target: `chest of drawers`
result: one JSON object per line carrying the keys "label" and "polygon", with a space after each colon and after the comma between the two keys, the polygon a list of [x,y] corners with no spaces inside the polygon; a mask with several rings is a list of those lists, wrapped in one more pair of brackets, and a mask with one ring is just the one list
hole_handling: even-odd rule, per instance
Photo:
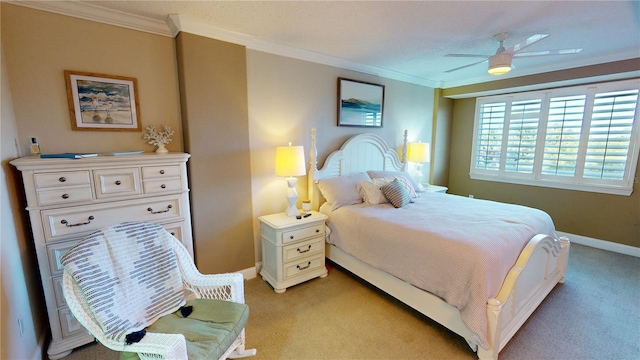
{"label": "chest of drawers", "polygon": [[261,277],[272,285],[276,294],[285,292],[286,288],[317,277],[327,277],[327,271],[325,265],[324,243],[325,237],[325,225],[326,215],[311,210],[311,216],[299,219],[287,216],[283,213],[279,213],[260,217],[261,232],[262,262]]}
{"label": "chest of drawers", "polygon": [[106,226],[125,221],[142,221],[160,224],[182,242],[193,258],[193,248],[186,164],[190,155],[183,153],[172,153],[161,155],[152,153],[138,155],[116,156],[103,156],[79,159],[40,159],[32,156],[16,159],[10,162],[21,171],[38,262],[51,332],[51,342],[48,349],[49,359],[58,359],[67,355],[75,348],[93,341],[93,337],[78,323],[70,312],[63,298],[61,257],[84,237],[96,230]]}

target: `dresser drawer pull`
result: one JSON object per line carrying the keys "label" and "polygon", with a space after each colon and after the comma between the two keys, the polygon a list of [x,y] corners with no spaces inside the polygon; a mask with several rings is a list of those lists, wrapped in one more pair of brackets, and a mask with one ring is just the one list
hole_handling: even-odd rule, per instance
{"label": "dresser drawer pull", "polygon": [[87,222],[81,223],[72,224],[68,224],[67,220],[61,220],[61,223],[65,225],[67,227],[72,227],[86,225],[90,224],[93,219],[94,221],[94,216],[89,216]]}
{"label": "dresser drawer pull", "polygon": [[293,234],[292,236],[291,234],[290,239],[293,240],[294,238]]}
{"label": "dresser drawer pull", "polygon": [[166,187],[165,183],[164,185],[163,183],[161,186],[162,189],[165,189]]}
{"label": "dresser drawer pull", "polygon": [[68,199],[70,197],[69,194],[63,194],[61,197],[64,199]]}
{"label": "dresser drawer pull", "polygon": [[308,245],[307,249],[303,250],[302,250],[299,248],[297,248],[297,251],[302,254],[303,253],[309,252],[311,249],[311,245]]}
{"label": "dresser drawer pull", "polygon": [[318,233],[321,231],[318,229],[316,229],[315,232]]}
{"label": "dresser drawer pull", "polygon": [[172,207],[172,205],[168,205],[167,208],[168,209],[157,211],[153,211],[153,209],[149,207],[147,210],[148,211],[152,213],[152,214],[156,214],[168,212]]}
{"label": "dresser drawer pull", "polygon": [[308,262],[306,266],[302,267],[299,265],[296,266],[298,270],[304,270],[310,267],[311,263],[312,262]]}
{"label": "dresser drawer pull", "polygon": [[116,180],[118,181],[115,181],[115,185],[121,185],[121,181],[120,180]]}
{"label": "dresser drawer pull", "polygon": [[57,180],[59,180],[59,182],[66,182],[66,178],[65,177],[61,177]]}
{"label": "dresser drawer pull", "polygon": [[165,171],[164,170],[160,170],[159,173],[161,174],[165,174]]}

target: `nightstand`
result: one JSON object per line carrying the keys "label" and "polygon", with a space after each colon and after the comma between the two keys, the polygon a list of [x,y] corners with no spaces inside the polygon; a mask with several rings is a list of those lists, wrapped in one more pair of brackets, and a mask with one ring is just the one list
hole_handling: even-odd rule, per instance
{"label": "nightstand", "polygon": [[422,185],[426,192],[435,192],[446,193],[448,190],[448,188],[443,186],[434,185],[426,183],[423,183]]}
{"label": "nightstand", "polygon": [[311,216],[300,218],[286,216],[284,212],[259,217],[261,229],[262,261],[262,268],[260,273],[263,279],[273,286],[275,293],[284,293],[286,288],[317,277],[326,277],[328,273],[325,266],[325,221],[328,216],[314,211],[310,211]]}

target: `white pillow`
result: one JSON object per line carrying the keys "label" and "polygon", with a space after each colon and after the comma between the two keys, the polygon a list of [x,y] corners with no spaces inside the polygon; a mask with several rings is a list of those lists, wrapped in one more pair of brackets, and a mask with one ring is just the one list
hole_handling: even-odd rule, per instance
{"label": "white pillow", "polygon": [[362,203],[363,201],[357,190],[357,185],[359,181],[371,179],[366,173],[353,174],[355,175],[342,176],[320,180],[318,183],[318,187],[327,202],[331,204],[331,209],[332,211],[346,205]]}
{"label": "white pillow", "polygon": [[358,192],[363,199],[365,203],[370,205],[383,204],[388,202],[387,199],[381,191],[381,187],[390,183],[396,178],[393,177],[388,177],[384,178],[379,178],[368,180],[363,180],[358,183],[357,188]]}
{"label": "white pillow", "polygon": [[411,184],[413,188],[416,193],[425,192],[425,191],[415,180],[411,175],[405,171],[399,171],[383,170],[377,171],[371,170],[367,171],[368,175],[372,178],[382,178],[392,176],[402,176],[406,178]]}

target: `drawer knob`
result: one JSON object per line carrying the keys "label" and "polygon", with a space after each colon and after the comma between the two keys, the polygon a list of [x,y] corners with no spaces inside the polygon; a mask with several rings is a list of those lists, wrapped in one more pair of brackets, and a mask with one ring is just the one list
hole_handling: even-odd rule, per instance
{"label": "drawer knob", "polygon": [[66,178],[65,177],[61,177],[57,180],[59,180],[59,182],[66,182]]}
{"label": "drawer knob", "polygon": [[165,183],[164,185],[163,183],[161,186],[162,189],[165,189],[166,187]]}
{"label": "drawer knob", "polygon": [[115,185],[121,185],[121,181],[120,180],[116,180],[115,183]]}
{"label": "drawer knob", "polygon": [[159,173],[161,174],[165,174],[165,171],[164,170],[160,170]]}
{"label": "drawer knob", "polygon": [[62,197],[64,199],[68,199],[70,197],[69,194],[63,194]]}
{"label": "drawer knob", "polygon": [[293,240],[294,238],[293,234],[292,236],[291,234],[290,239]]}
{"label": "drawer knob", "polygon": [[321,231],[318,229],[316,229],[315,232],[318,233]]}
{"label": "drawer knob", "polygon": [[311,245],[308,245],[307,249],[303,250],[302,250],[299,248],[297,248],[297,251],[302,254],[303,253],[309,252],[311,249]]}
{"label": "drawer knob", "polygon": [[90,224],[93,219],[94,221],[94,216],[89,216],[87,222],[73,224],[69,224],[67,220],[61,220],[61,223],[65,225],[67,227],[72,227],[86,225]]}
{"label": "drawer knob", "polygon": [[172,205],[168,205],[167,208],[168,209],[163,210],[155,211],[150,207],[146,210],[150,212],[153,214],[157,214],[169,212],[172,207]]}
{"label": "drawer knob", "polygon": [[308,262],[306,266],[302,266],[302,267],[299,265],[297,265],[297,269],[299,270],[303,270],[309,268],[311,264],[311,262]]}

